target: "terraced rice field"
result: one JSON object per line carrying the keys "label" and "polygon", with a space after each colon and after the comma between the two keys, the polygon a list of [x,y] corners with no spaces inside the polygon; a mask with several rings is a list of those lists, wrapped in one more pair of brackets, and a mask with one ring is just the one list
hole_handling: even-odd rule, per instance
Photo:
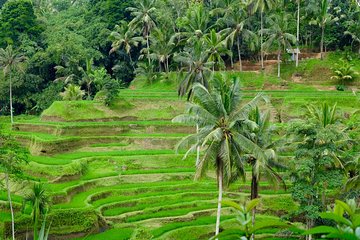
{"label": "terraced rice field", "polygon": [[[175,91],[143,90],[122,90],[121,95],[124,102],[131,102],[131,107],[118,110],[106,110],[90,103],[82,103],[98,109],[93,115],[89,113],[85,116],[76,112],[76,108],[68,109],[60,103],[55,103],[60,112],[49,109],[43,114],[42,119],[36,118],[18,119],[13,131],[17,138],[29,147],[31,154],[30,163],[23,167],[29,178],[46,182],[48,190],[51,194],[53,203],[50,216],[53,220],[51,231],[54,237],[61,238],[106,239],[129,239],[134,232],[146,228],[145,233],[151,235],[156,239],[207,239],[212,236],[214,230],[217,189],[214,174],[210,171],[207,177],[200,181],[193,181],[195,166],[195,156],[191,155],[184,160],[182,152],[176,154],[174,148],[181,138],[194,131],[194,127],[171,124],[171,119],[184,111],[184,101],[178,98]],[[288,120],[302,115],[300,106],[310,102],[338,102],[339,106],[350,112],[355,108],[349,104],[355,97],[351,92],[313,91],[270,91],[264,91],[273,99],[274,115],[282,106],[284,114],[283,119]],[[291,201],[290,193],[281,189],[275,190],[264,180],[259,188],[262,199],[258,221],[265,221],[270,218],[277,218],[297,209],[297,205]],[[249,196],[250,182],[248,178],[245,183],[239,181],[225,190],[225,197],[237,201],[245,199]],[[224,206],[221,227],[222,231],[227,231],[229,240],[237,227],[234,213]],[[15,187],[19,196],[13,196],[18,217],[20,215],[21,197],[24,193],[20,185]],[[27,225],[19,220],[17,233],[25,233]],[[5,194],[0,194],[0,206],[4,206],[6,198]],[[256,91],[244,91],[245,98],[253,96]],[[0,220],[9,220],[9,214],[0,214]]]}

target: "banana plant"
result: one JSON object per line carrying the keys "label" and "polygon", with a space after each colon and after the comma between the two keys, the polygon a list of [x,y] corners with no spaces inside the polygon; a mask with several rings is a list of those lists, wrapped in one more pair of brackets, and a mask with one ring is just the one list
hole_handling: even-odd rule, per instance
{"label": "banana plant", "polygon": [[[231,207],[235,210],[236,214],[236,218],[240,226],[239,230],[237,234],[241,240],[249,240],[253,238],[256,234],[263,230],[284,229],[288,228],[292,226],[285,222],[276,219],[272,220],[268,220],[263,222],[256,222],[253,226],[252,221],[252,210],[262,201],[258,198],[247,202],[247,203],[241,205],[232,201],[223,201],[223,204]],[[217,238],[221,239],[222,234],[218,234]],[[267,235],[266,238],[270,236]],[[227,233],[225,232],[224,236]]]}
{"label": "banana plant", "polygon": [[320,214],[321,218],[334,221],[336,224],[336,226],[321,226],[315,227],[303,233],[304,235],[313,234],[319,234],[323,237],[327,239],[333,239],[356,240],[360,240],[360,217],[359,210],[357,207],[356,201],[353,199],[348,201],[346,203],[337,199],[334,208],[332,212],[325,212]]}

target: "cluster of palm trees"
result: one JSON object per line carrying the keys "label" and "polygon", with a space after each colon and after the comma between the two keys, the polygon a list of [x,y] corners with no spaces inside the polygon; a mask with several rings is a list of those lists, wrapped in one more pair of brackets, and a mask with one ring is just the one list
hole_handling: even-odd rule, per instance
{"label": "cluster of palm trees", "polygon": [[[179,123],[197,125],[199,129],[196,133],[185,138],[178,144],[177,148],[180,149],[188,147],[189,149],[185,156],[201,147],[205,149],[203,156],[196,161],[196,173],[195,178],[200,178],[205,175],[208,169],[215,169],[218,186],[218,204],[215,235],[219,234],[221,207],[223,191],[223,187],[238,179],[245,179],[245,167],[248,163],[252,167],[251,199],[258,199],[258,192],[259,182],[261,175],[266,176],[268,181],[279,184],[284,183],[283,178],[273,169],[276,165],[277,159],[274,148],[274,143],[271,138],[271,131],[268,112],[261,112],[258,107],[262,102],[265,106],[268,102],[268,98],[261,93],[248,102],[244,102],[242,96],[240,89],[240,82],[238,78],[230,78],[223,74],[220,74],[211,79],[211,84],[209,89],[199,83],[194,84],[192,91],[191,100],[187,105],[187,109],[185,114],[177,116],[173,121]],[[253,215],[255,218],[255,208]]]}
{"label": "cluster of palm trees", "polygon": [[[156,67],[160,71],[167,72],[171,69],[184,69],[188,72],[192,72],[191,77],[187,75],[179,92],[183,95],[183,89],[190,90],[187,86],[189,81],[200,82],[206,82],[207,74],[212,71],[224,69],[228,60],[232,68],[235,57],[239,62],[239,71],[242,71],[242,64],[243,50],[248,55],[259,56],[261,63],[261,68],[264,69],[264,57],[265,51],[276,52],[278,63],[278,74],[280,78],[281,55],[285,49],[291,49],[290,52],[295,54],[296,66],[299,62],[300,26],[302,19],[300,15],[301,7],[305,2],[312,8],[310,21],[303,24],[318,25],[321,32],[320,52],[323,58],[325,29],[328,25],[340,19],[329,12],[331,0],[322,0],[318,2],[310,0],[306,1],[296,0],[297,8],[296,13],[286,12],[285,2],[280,0],[219,0],[211,1],[210,5],[197,1],[187,1],[183,0],[175,1],[137,0],[132,8],[128,8],[133,18],[129,23],[121,22],[110,35],[113,43],[110,53],[113,53],[120,49],[127,53],[133,66],[134,55],[140,59],[145,57],[152,68]],[[296,34],[293,34],[293,23],[296,23]],[[359,37],[355,34],[354,41]],[[341,13],[341,8],[335,10]],[[350,32],[346,33],[353,36]]]}

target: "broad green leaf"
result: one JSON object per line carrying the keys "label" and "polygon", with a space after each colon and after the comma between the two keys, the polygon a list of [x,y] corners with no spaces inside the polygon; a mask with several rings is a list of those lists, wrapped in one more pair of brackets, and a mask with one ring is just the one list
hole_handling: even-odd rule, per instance
{"label": "broad green leaf", "polygon": [[339,231],[336,228],[327,226],[318,226],[320,227],[315,227],[304,232],[303,231],[303,235],[314,234],[318,234],[335,233]]}
{"label": "broad green leaf", "polygon": [[254,199],[248,202],[247,201],[246,208],[246,212],[249,212],[259,204],[261,200],[257,198],[258,199]]}

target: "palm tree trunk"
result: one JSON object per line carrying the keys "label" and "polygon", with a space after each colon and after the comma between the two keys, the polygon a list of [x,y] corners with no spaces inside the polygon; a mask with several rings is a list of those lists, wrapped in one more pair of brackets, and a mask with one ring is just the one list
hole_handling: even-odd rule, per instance
{"label": "palm tree trunk", "polygon": [[147,42],[147,55],[149,66],[151,64],[150,60],[149,49],[150,45],[149,47],[149,33],[147,32],[146,40]]}
{"label": "palm tree trunk", "polygon": [[[197,146],[197,155],[196,160],[196,164],[197,166],[200,161],[200,146]],[[199,126],[200,125],[196,124],[196,131],[197,135],[199,131]]]}
{"label": "palm tree trunk", "polygon": [[321,36],[320,51],[321,56],[321,60],[323,60],[323,55],[324,41],[324,33],[325,27],[326,26],[322,25],[322,29],[321,32],[322,30]]}
{"label": "palm tree trunk", "polygon": [[277,59],[278,57],[277,61],[278,59],[278,78],[280,78],[280,74],[281,62],[281,51],[279,46],[278,54]]}
{"label": "palm tree trunk", "polygon": [[260,29],[261,33],[261,38],[260,42],[261,46],[261,70],[264,70],[264,60],[263,45],[263,11],[261,11],[261,31]]}
{"label": "palm tree trunk", "polygon": [[299,63],[299,41],[300,25],[300,0],[298,0],[298,4],[297,19],[297,46],[296,61],[296,67],[298,67]]}
{"label": "palm tree trunk", "polygon": [[12,223],[12,239],[15,240],[15,226],[14,213],[12,203],[10,189],[9,180],[9,176],[6,172],[5,177],[6,185],[8,197],[9,204],[11,213]]}
{"label": "palm tree trunk", "polygon": [[237,38],[237,46],[239,61],[239,71],[242,71],[242,62],[241,55],[240,44],[239,35]]}
{"label": "palm tree trunk", "polygon": [[13,109],[12,94],[12,79],[11,70],[10,73],[9,86],[10,90],[9,88],[10,102],[10,110],[11,120],[11,124],[13,124],[14,123],[13,118]]}
{"label": "palm tree trunk", "polygon": [[[251,191],[251,200],[258,198],[258,189],[259,185],[258,183],[258,179],[254,171],[254,165],[253,167],[252,174]],[[252,224],[254,227],[255,222],[256,212],[256,207],[254,207],[252,211]],[[251,238],[251,239],[255,239],[254,233]]]}
{"label": "palm tree trunk", "polygon": [[135,70],[135,66],[134,66],[133,62],[130,51],[128,54],[130,61],[131,67],[132,65],[133,70]]}
{"label": "palm tree trunk", "polygon": [[217,170],[218,190],[218,204],[217,211],[216,224],[216,228],[215,235],[216,237],[219,233],[220,225],[221,207],[222,202],[223,184],[223,172],[221,160],[218,159],[219,163],[220,163]]}
{"label": "palm tree trunk", "polygon": [[38,217],[39,217],[38,215],[39,211],[38,204],[35,204],[34,215],[34,225],[33,232],[34,240],[38,239]]}

